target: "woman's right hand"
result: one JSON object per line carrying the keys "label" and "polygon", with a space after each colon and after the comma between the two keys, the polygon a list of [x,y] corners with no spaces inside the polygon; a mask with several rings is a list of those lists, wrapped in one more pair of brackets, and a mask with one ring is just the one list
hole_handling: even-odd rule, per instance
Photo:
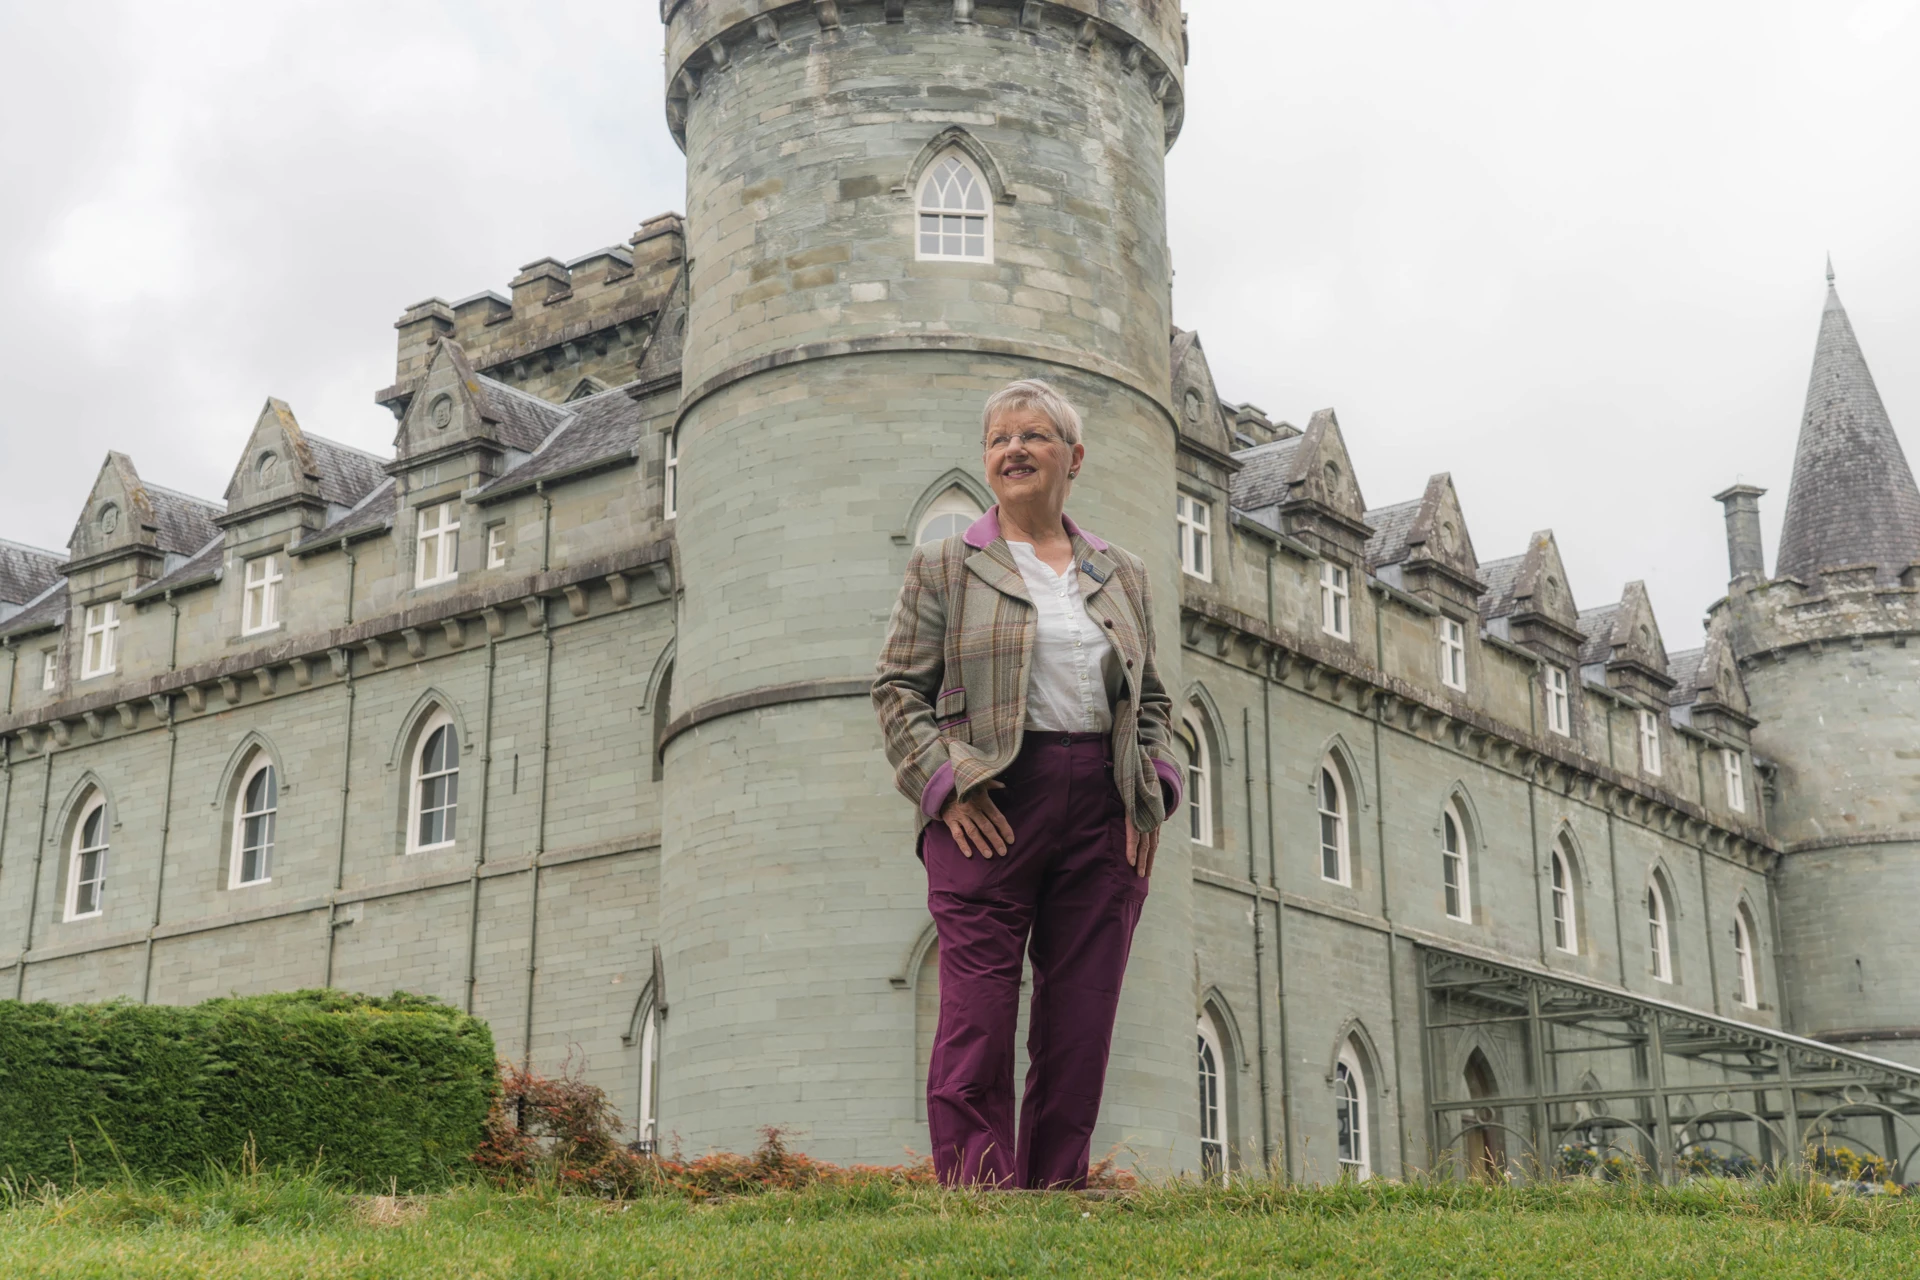
{"label": "woman's right hand", "polygon": [[976,850],[984,857],[1006,856],[1015,836],[1012,827],[993,801],[990,791],[1004,789],[1005,783],[990,780],[970,797],[952,796],[942,808],[939,816],[964,856],[971,858]]}

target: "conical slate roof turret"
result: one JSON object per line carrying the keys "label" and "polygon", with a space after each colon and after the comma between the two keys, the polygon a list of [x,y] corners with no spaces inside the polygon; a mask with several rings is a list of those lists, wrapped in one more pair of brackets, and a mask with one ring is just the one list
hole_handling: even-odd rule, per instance
{"label": "conical slate roof turret", "polygon": [[1799,438],[1775,573],[1817,586],[1819,570],[1846,565],[1874,564],[1883,579],[1892,578],[1920,558],[1920,493],[1835,288],[1829,259],[1827,293]]}

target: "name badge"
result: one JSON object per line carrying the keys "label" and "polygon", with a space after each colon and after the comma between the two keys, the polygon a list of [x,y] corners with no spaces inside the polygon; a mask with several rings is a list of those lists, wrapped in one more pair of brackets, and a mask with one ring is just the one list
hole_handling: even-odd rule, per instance
{"label": "name badge", "polygon": [[1104,584],[1107,580],[1108,575],[1097,570],[1090,561],[1083,561],[1081,568],[1083,572],[1097,583]]}

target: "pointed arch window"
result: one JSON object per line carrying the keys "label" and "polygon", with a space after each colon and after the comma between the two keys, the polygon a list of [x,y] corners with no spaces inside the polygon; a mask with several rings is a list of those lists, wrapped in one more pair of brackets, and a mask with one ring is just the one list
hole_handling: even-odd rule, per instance
{"label": "pointed arch window", "polygon": [[1206,734],[1192,715],[1182,717],[1178,733],[1185,762],[1186,778],[1186,797],[1189,819],[1189,836],[1196,843],[1212,845],[1214,837],[1211,765]]}
{"label": "pointed arch window", "polygon": [[256,753],[243,775],[234,814],[229,888],[235,888],[264,883],[270,880],[277,822],[278,780],[271,758],[263,751]]}
{"label": "pointed arch window", "polygon": [[993,262],[992,195],[985,180],[971,162],[958,152],[949,152],[936,159],[922,175],[917,196],[917,259],[946,261]]}
{"label": "pointed arch window", "polygon": [[1338,768],[1329,760],[1322,763],[1317,784],[1322,876],[1324,880],[1344,885],[1351,884],[1349,845],[1349,808]]}
{"label": "pointed arch window", "polygon": [[408,835],[408,852],[421,852],[451,847],[455,841],[459,775],[459,743],[450,715],[438,708],[426,721],[421,730],[414,760]]}
{"label": "pointed arch window", "polygon": [[1735,1000],[1741,1007],[1752,1009],[1758,1007],[1757,975],[1755,966],[1754,927],[1750,913],[1744,903],[1736,908],[1733,937],[1736,965]]}
{"label": "pointed arch window", "polygon": [[1443,877],[1445,908],[1448,917],[1464,921],[1471,920],[1470,873],[1466,829],[1456,806],[1450,802],[1443,811],[1442,835]]}
{"label": "pointed arch window", "polygon": [[935,543],[964,533],[982,514],[977,504],[969,494],[957,485],[949,488],[939,495],[925,509],[915,535],[915,546]]}
{"label": "pointed arch window", "polygon": [[657,1008],[648,1007],[641,1043],[639,1114],[637,1118],[638,1144],[641,1154],[651,1154],[657,1149],[656,1118],[658,1015]]}
{"label": "pointed arch window", "polygon": [[83,802],[78,819],[74,824],[64,918],[69,921],[99,916],[102,912],[109,843],[107,811],[104,796],[97,789]]}
{"label": "pointed arch window", "polygon": [[1673,982],[1671,946],[1671,910],[1669,898],[1661,876],[1656,872],[1649,882],[1647,908],[1650,954],[1650,971],[1656,980],[1665,983]]}
{"label": "pointed arch window", "polygon": [[1197,1054],[1201,1158],[1202,1175],[1209,1180],[1225,1181],[1227,1174],[1223,1090],[1221,1065],[1225,1060],[1221,1052],[1218,1038],[1206,1017],[1202,1016],[1197,1023]]}
{"label": "pointed arch window", "polygon": [[1350,1040],[1338,1055],[1335,1071],[1336,1154],[1342,1177],[1360,1181],[1370,1177],[1368,1093],[1358,1054]]}
{"label": "pointed arch window", "polygon": [[1579,953],[1579,942],[1573,871],[1573,861],[1564,834],[1556,842],[1551,852],[1551,888],[1555,947],[1562,952],[1573,954]]}

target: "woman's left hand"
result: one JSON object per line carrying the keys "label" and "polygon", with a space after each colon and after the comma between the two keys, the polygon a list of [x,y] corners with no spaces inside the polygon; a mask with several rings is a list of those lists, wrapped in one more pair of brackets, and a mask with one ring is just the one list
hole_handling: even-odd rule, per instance
{"label": "woman's left hand", "polygon": [[1160,829],[1142,833],[1137,830],[1129,814],[1126,819],[1126,854],[1129,865],[1134,867],[1139,877],[1146,878],[1151,875],[1160,838]]}

